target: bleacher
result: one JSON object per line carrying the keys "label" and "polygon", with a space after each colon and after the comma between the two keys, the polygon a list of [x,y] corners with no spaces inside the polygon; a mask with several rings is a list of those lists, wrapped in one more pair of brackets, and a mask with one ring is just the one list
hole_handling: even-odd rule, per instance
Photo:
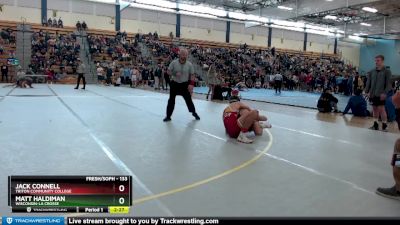
{"label": "bleacher", "polygon": [[[239,44],[209,41],[201,40],[180,38],[178,39],[172,39],[167,36],[159,36],[158,41],[168,46],[169,46],[176,40],[180,45],[187,46],[199,45],[204,48],[227,48],[231,49],[240,48]],[[341,56],[330,53],[325,53],[293,50],[276,48],[277,54],[284,53],[288,54],[289,56],[298,55],[313,59],[328,58],[338,58]],[[50,34],[69,34],[76,31],[76,27],[66,26],[62,28],[52,27],[47,27],[37,23],[24,23],[32,26],[32,31],[37,32],[41,30]],[[115,37],[117,32],[108,30],[94,29],[90,28],[86,31],[88,35],[100,35],[106,37]],[[21,22],[9,21],[0,21],[0,28],[10,28],[13,30],[17,30],[17,25]],[[112,58],[106,53],[102,53],[92,58],[92,60],[101,62],[103,61],[112,62]],[[66,73],[71,74],[59,82],[63,83],[69,83],[75,79],[72,68],[66,66]],[[252,50],[267,50],[269,47],[261,46],[248,45],[248,48]],[[136,34],[134,33],[127,33],[128,36],[127,41],[133,41]],[[5,46],[5,51],[15,51],[15,46]],[[122,67],[131,63],[128,61],[123,61],[118,64]],[[0,58],[2,61],[6,60],[8,54],[3,54]],[[56,66],[52,66],[52,68],[55,72],[59,72],[60,68]],[[154,57],[155,60],[165,60],[163,57]],[[15,74],[15,71],[10,68],[10,74]]]}
{"label": "bleacher", "polygon": [[[16,46],[13,44],[8,44],[2,43],[1,45],[3,48],[3,54],[0,55],[0,64],[7,64],[7,59],[11,57],[13,55],[15,55],[16,50]],[[9,69],[8,76],[9,81],[12,82],[14,75],[15,77],[16,71],[16,70],[14,66],[10,66],[9,64],[8,69]],[[16,27],[15,23],[14,24],[15,27],[3,26],[0,23],[0,29],[11,28],[12,31],[15,31]]]}

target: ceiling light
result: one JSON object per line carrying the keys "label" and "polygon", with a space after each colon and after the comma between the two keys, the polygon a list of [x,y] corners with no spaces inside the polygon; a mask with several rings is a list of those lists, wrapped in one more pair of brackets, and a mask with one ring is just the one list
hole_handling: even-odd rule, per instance
{"label": "ceiling light", "polygon": [[289,7],[283,6],[278,6],[279,9],[288,10],[290,11],[294,9]]}
{"label": "ceiling light", "polygon": [[365,26],[371,27],[372,25],[368,23],[360,23],[360,25]]}
{"label": "ceiling light", "polygon": [[363,7],[362,10],[369,12],[375,13],[379,11],[375,8],[367,7]]}
{"label": "ceiling light", "polygon": [[328,19],[335,20],[337,19],[337,16],[330,15],[326,15],[324,18],[324,19]]}

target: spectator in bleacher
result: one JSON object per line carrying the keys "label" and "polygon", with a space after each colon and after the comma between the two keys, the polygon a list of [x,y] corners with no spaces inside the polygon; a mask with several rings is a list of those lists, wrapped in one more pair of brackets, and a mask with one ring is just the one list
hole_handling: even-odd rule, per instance
{"label": "spectator in bleacher", "polygon": [[107,55],[108,53],[109,57],[112,57],[114,53],[114,48],[110,46],[108,46],[107,51]]}
{"label": "spectator in bleacher", "polygon": [[191,96],[192,98],[194,89],[196,82],[196,75],[194,74],[192,74],[189,79],[190,79],[189,82],[188,88],[190,96]]}
{"label": "spectator in bleacher", "polygon": [[55,76],[54,71],[48,68],[47,67],[45,74],[46,76],[47,74],[47,82],[48,84],[52,84],[55,79]]}
{"label": "spectator in bleacher", "polygon": [[123,78],[122,83],[125,84],[129,84],[130,86],[132,85],[131,82],[131,74],[132,72],[130,67],[129,66],[125,66],[125,68],[123,70]]}
{"label": "spectator in bleacher", "polygon": [[142,70],[141,74],[144,85],[147,85],[145,86],[149,85],[150,73],[150,71],[146,65],[145,65],[143,69]]}
{"label": "spectator in bleacher", "polygon": [[50,27],[52,27],[53,26],[52,21],[52,20],[50,17],[47,22],[47,26]]}
{"label": "spectator in bleacher", "polygon": [[161,89],[165,90],[165,81],[164,74],[165,74],[164,70],[164,66],[165,65],[161,64],[161,73],[160,82],[159,80],[160,84],[159,83],[160,88],[163,88]]}
{"label": "spectator in bleacher", "polygon": [[149,86],[154,87],[155,81],[154,71],[155,71],[152,67],[149,71],[149,78],[150,76],[149,82],[150,82]]}
{"label": "spectator in bleacher", "polygon": [[124,30],[121,35],[122,38],[126,40],[128,37],[128,36],[125,30]]}
{"label": "spectator in bleacher", "polygon": [[8,65],[6,63],[2,63],[1,67],[1,71],[2,77],[1,81],[4,82],[4,79],[7,83],[9,82],[8,78],[8,74],[9,70]]}
{"label": "spectator in bleacher", "polygon": [[160,80],[161,80],[163,71],[162,72],[162,68],[160,62],[157,66],[157,67],[154,72],[155,85],[154,86],[155,90],[159,90],[161,89]]}
{"label": "spectator in bleacher", "polygon": [[364,90],[364,83],[362,78],[357,71],[356,74],[354,78],[353,87],[354,92],[356,92],[356,90],[362,90],[360,91]]}
{"label": "spectator in bleacher", "polygon": [[53,27],[58,27],[58,23],[56,18],[54,16],[53,20],[52,25],[53,23]]}
{"label": "spectator in bleacher", "polygon": [[48,24],[47,25],[47,21],[44,17],[42,21],[42,26],[47,26]]}
{"label": "spectator in bleacher", "polygon": [[10,42],[10,35],[11,35],[9,30],[7,29],[2,29],[0,35],[2,39],[5,44],[9,44]]}
{"label": "spectator in bleacher", "polygon": [[84,76],[86,68],[85,64],[78,58],[77,60],[78,62],[77,72],[78,74],[77,84],[75,88],[76,89],[80,88],[79,87],[80,81],[82,78],[83,82],[83,87],[82,89],[84,90],[86,85],[85,76]]}
{"label": "spectator in bleacher", "polygon": [[26,72],[27,75],[34,75],[37,74],[33,71],[32,67],[33,69],[32,65],[28,65],[28,68]]}
{"label": "spectator in bleacher", "polygon": [[343,115],[347,114],[349,111],[350,110],[351,110],[353,115],[359,117],[366,117],[370,116],[370,112],[367,109],[367,103],[363,96],[362,95],[362,90],[359,90],[359,89],[355,91],[355,95],[350,98],[346,107],[343,113]]}
{"label": "spectator in bleacher", "polygon": [[98,79],[98,80],[99,83],[103,83],[104,79],[104,72],[103,68],[99,65],[98,64],[96,71]]}
{"label": "spectator in bleacher", "polygon": [[339,112],[337,107],[338,101],[338,99],[331,94],[331,89],[329,88],[325,88],[318,101],[317,107],[319,111],[319,112],[323,113],[332,112],[333,109],[335,113],[337,113]]}
{"label": "spectator in bleacher", "polygon": [[165,85],[165,89],[163,90],[168,90],[168,87],[170,87],[170,75],[169,75],[166,67],[164,65],[163,72],[164,81]]}
{"label": "spectator in bleacher", "polygon": [[282,83],[283,81],[283,77],[280,72],[277,72],[274,76],[275,94],[276,93],[277,95],[279,91],[279,95],[281,93]]}
{"label": "spectator in bleacher", "polygon": [[84,22],[86,21],[83,21],[81,26],[84,31],[88,30],[86,29],[88,28],[86,23]]}
{"label": "spectator in bleacher", "polygon": [[119,76],[117,77],[116,77],[114,81],[114,85],[115,87],[119,87],[121,84],[121,77]]}
{"label": "spectator in bleacher", "polygon": [[1,44],[0,46],[0,54],[2,55],[4,52],[4,48]]}
{"label": "spectator in bleacher", "polygon": [[140,37],[139,33],[136,33],[135,36],[135,42],[139,42],[139,35]]}
{"label": "spectator in bleacher", "polygon": [[61,20],[61,16],[58,20],[58,26],[59,28],[63,28],[63,21]]}
{"label": "spectator in bleacher", "polygon": [[[261,79],[257,78],[254,86],[256,89],[260,89],[262,86],[262,84]],[[289,90],[291,90],[290,87]]]}
{"label": "spectator in bleacher", "polygon": [[80,22],[81,21],[77,21],[76,26],[76,27],[79,32],[82,28],[82,26]]}
{"label": "spectator in bleacher", "polygon": [[216,83],[217,76],[216,67],[214,63],[210,64],[208,69],[207,76],[207,81],[208,91],[206,96],[206,100],[210,99],[209,98],[210,92],[211,94],[211,100],[213,100],[214,92],[215,87]]}
{"label": "spectator in bleacher", "polygon": [[12,31],[9,27],[8,31],[10,35],[9,38],[9,44],[15,45],[16,43],[16,35],[15,31]]}
{"label": "spectator in bleacher", "polygon": [[130,79],[131,81],[130,86],[131,88],[136,87],[137,87],[138,83],[138,78],[139,72],[136,67],[133,67],[131,71],[131,75]]}
{"label": "spectator in bleacher", "polygon": [[111,66],[112,65],[108,65],[106,73],[106,85],[110,85],[111,83],[111,79],[113,75],[113,70]]}
{"label": "spectator in bleacher", "polygon": [[15,80],[17,81],[26,75],[26,74],[21,67],[20,70],[19,68],[16,74],[16,79]]}
{"label": "spectator in bleacher", "polygon": [[121,41],[122,39],[122,34],[120,30],[119,29],[116,33],[115,38],[117,41]]}
{"label": "spectator in bleacher", "polygon": [[350,74],[350,75],[347,82],[347,89],[346,93],[351,96],[353,93],[353,88],[354,78],[354,74]]}

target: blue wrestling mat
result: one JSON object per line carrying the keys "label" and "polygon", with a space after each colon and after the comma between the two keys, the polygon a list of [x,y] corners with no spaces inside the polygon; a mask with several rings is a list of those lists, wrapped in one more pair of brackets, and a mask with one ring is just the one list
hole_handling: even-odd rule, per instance
{"label": "blue wrestling mat", "polygon": [[[240,95],[243,99],[248,100],[259,101],[278,104],[294,106],[310,108],[317,109],[317,102],[320,96],[320,93],[314,93],[295,91],[284,91],[280,94],[275,94],[275,90],[271,89],[250,89],[247,91],[241,91]],[[339,101],[338,106],[339,110],[344,111],[344,110],[349,98],[348,96],[340,95],[335,95]],[[200,94],[207,94],[208,90],[208,87],[195,87],[193,92]]]}

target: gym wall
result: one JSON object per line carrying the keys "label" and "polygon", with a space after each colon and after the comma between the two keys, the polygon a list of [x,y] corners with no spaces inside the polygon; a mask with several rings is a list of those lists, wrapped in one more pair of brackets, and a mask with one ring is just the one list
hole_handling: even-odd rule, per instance
{"label": "gym wall", "polygon": [[[98,29],[111,30],[115,30],[115,6],[111,4],[107,4],[80,0],[48,0],[48,17],[62,18],[65,26],[75,26],[77,21],[85,21],[89,27]],[[176,19],[176,14],[168,12],[164,12],[133,8],[127,8],[121,14],[121,30],[135,33],[139,32],[146,33],[157,31],[161,35],[168,36],[171,31],[175,37]],[[185,38],[221,42],[225,42],[226,21],[185,15],[181,15],[181,37]],[[0,4],[3,5],[3,9],[0,13],[0,20],[19,21],[25,18],[27,22],[36,23],[41,23],[40,12],[41,0],[0,0]],[[267,46],[268,34],[268,29],[265,27],[257,27],[245,28],[245,23],[231,22],[230,42],[240,44],[246,43],[250,45],[263,46]],[[303,50],[303,42],[304,34],[300,32],[273,28],[272,35],[272,47],[297,50]],[[320,35],[308,34],[307,51],[333,53],[334,44],[334,40]],[[338,42],[338,53],[347,61],[359,67],[360,55],[360,46],[357,44],[351,44]]]}
{"label": "gym wall", "polygon": [[377,39],[379,40],[375,40],[374,44],[363,44],[361,47],[361,56],[360,71],[367,72],[371,70],[375,67],[375,56],[379,55],[381,54],[385,56],[385,65],[391,67],[391,72],[395,75],[400,75],[400,66],[399,62],[400,56],[400,46],[399,48],[400,42],[397,40],[381,40]]}

